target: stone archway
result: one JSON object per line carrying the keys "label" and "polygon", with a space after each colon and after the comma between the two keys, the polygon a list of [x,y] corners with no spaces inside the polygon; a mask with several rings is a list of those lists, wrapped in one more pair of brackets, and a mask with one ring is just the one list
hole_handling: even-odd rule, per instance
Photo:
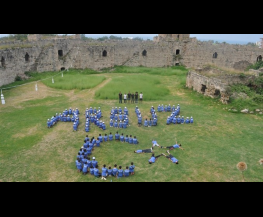
{"label": "stone archway", "polygon": [[103,58],[104,57],[107,57],[107,51],[105,49],[102,53]]}
{"label": "stone archway", "polygon": [[30,57],[28,53],[26,53],[25,56],[25,62],[29,62],[29,59]]}
{"label": "stone archway", "polygon": [[58,50],[58,55],[59,57],[63,57],[63,50]]}
{"label": "stone archway", "polygon": [[257,62],[262,61],[262,56],[260,54],[257,58]]}
{"label": "stone archway", "polygon": [[145,49],[142,53],[142,56],[147,56],[147,51]]}
{"label": "stone archway", "polygon": [[216,51],[213,55],[213,59],[214,57],[216,59],[218,56],[217,52]]}
{"label": "stone archway", "polygon": [[178,48],[176,51],[176,55],[179,55],[180,54],[180,50]]}
{"label": "stone archway", "polygon": [[2,55],[1,62],[1,66],[4,67],[5,67],[5,59]]}

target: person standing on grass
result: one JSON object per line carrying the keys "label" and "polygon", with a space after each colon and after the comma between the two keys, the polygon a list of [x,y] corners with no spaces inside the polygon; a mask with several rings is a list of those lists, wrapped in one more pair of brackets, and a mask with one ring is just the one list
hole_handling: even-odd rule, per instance
{"label": "person standing on grass", "polygon": [[135,97],[134,93],[131,93],[131,103],[134,103],[134,97]]}
{"label": "person standing on grass", "polygon": [[137,91],[136,93],[135,91],[135,103],[138,103],[138,96],[139,96]]}
{"label": "person standing on grass", "polygon": [[124,103],[128,102],[127,101],[127,94],[125,92],[124,97]]}
{"label": "person standing on grass", "polygon": [[128,100],[127,98],[128,101],[126,102],[130,103],[131,95],[130,90],[128,94]]}
{"label": "person standing on grass", "polygon": [[119,103],[122,103],[122,93],[120,91],[119,96]]}
{"label": "person standing on grass", "polygon": [[142,104],[143,96],[142,91],[139,96],[139,99]]}

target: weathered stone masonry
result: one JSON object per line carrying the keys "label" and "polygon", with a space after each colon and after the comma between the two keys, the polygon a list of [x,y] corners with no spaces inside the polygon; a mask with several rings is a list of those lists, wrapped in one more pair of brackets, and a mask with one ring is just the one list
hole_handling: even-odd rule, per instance
{"label": "weathered stone masonry", "polygon": [[57,71],[69,68],[81,68],[79,69],[90,68],[96,70],[112,67],[116,65],[157,67],[162,67],[182,64],[188,67],[201,67],[207,64],[213,64],[222,67],[244,70],[248,64],[255,63],[259,58],[263,56],[263,50],[256,47],[242,45],[214,44],[210,42],[202,42],[189,38],[189,34],[160,34],[160,37],[152,41],[145,41],[123,40],[119,41],[112,40],[100,42],[98,41],[84,41],[80,39],[79,35],[67,38],[57,37],[50,39],[43,39],[39,36],[35,35],[31,36],[30,40],[23,42],[18,41],[14,42],[7,41],[0,43],[0,86],[14,81],[16,75],[22,74],[27,71],[36,71],[40,72],[49,71]]}

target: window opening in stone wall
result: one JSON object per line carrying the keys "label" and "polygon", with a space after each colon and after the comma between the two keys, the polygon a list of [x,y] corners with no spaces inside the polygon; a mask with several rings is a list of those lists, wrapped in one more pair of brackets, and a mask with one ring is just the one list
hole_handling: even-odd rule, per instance
{"label": "window opening in stone wall", "polygon": [[177,35],[177,39],[179,39],[179,37],[181,36]]}
{"label": "window opening in stone wall", "polygon": [[220,90],[216,89],[214,94],[215,96],[219,96],[220,94]]}
{"label": "window opening in stone wall", "polygon": [[102,54],[103,57],[106,57],[107,55],[107,51],[105,49]]}
{"label": "window opening in stone wall", "polygon": [[206,85],[204,85],[202,84],[201,92],[205,93],[206,88],[207,89]]}
{"label": "window opening in stone wall", "polygon": [[213,55],[213,58],[217,58],[218,55],[216,51]]}
{"label": "window opening in stone wall", "polygon": [[28,62],[29,60],[29,56],[27,52],[25,56],[25,61]]}
{"label": "window opening in stone wall", "polygon": [[2,55],[1,62],[1,66],[4,67],[5,67],[5,59]]}
{"label": "window opening in stone wall", "polygon": [[175,63],[175,66],[179,66],[179,63]]}
{"label": "window opening in stone wall", "polygon": [[59,57],[63,57],[63,50],[58,50],[58,55]]}
{"label": "window opening in stone wall", "polygon": [[176,51],[176,55],[179,55],[180,54],[180,50],[178,48]]}
{"label": "window opening in stone wall", "polygon": [[63,67],[62,66],[61,71],[64,71],[65,69],[65,67]]}
{"label": "window opening in stone wall", "polygon": [[257,57],[257,62],[262,61],[262,56],[261,55]]}
{"label": "window opening in stone wall", "polygon": [[145,49],[142,53],[142,56],[147,56],[147,51]]}

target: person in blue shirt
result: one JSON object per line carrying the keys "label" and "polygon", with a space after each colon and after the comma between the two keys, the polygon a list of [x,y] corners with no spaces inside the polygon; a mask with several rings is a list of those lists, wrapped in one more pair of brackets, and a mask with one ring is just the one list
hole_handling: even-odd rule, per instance
{"label": "person in blue shirt", "polygon": [[118,111],[117,107],[115,107],[114,112],[114,114],[118,114]]}
{"label": "person in blue shirt", "polygon": [[67,117],[67,122],[71,122],[71,119],[69,115]]}
{"label": "person in blue shirt", "polygon": [[140,115],[138,118],[138,126],[141,126],[142,122],[142,117]]}
{"label": "person in blue shirt", "polygon": [[77,131],[77,124],[78,123],[74,122],[73,127],[73,131]]}
{"label": "person in blue shirt", "polygon": [[[89,143],[87,147],[88,148],[86,148],[88,156],[92,154],[92,147],[90,147]],[[91,144],[92,144],[92,143],[91,142]]]}
{"label": "person in blue shirt", "polygon": [[170,123],[170,116],[167,117],[166,125],[169,125]]}
{"label": "person in blue shirt", "polygon": [[144,153],[153,153],[153,148],[149,148],[151,149],[146,149],[142,150],[138,149],[140,150],[136,150],[133,152],[139,154]]}
{"label": "person in blue shirt", "polygon": [[114,127],[117,128],[118,128],[118,124],[117,119],[114,123]]}
{"label": "person in blue shirt", "polygon": [[173,112],[177,109],[175,109],[175,105],[172,106],[172,110]]}
{"label": "person in blue shirt", "polygon": [[120,141],[123,142],[124,142],[124,137],[123,132],[120,136]]}
{"label": "person in blue shirt", "polygon": [[77,163],[77,168],[78,172],[81,172],[82,170],[82,164],[80,158]]}
{"label": "person in blue shirt", "polygon": [[125,106],[124,110],[124,114],[127,115],[128,115],[128,110]]}
{"label": "person in blue shirt", "polygon": [[108,169],[108,176],[111,177],[112,175],[112,170],[110,166]]}
{"label": "person in blue shirt", "polygon": [[114,125],[112,118],[110,121],[110,127],[113,127],[113,123]]}
{"label": "person in blue shirt", "polygon": [[150,117],[150,120],[148,122],[148,127],[151,127],[152,125],[152,121]]}
{"label": "person in blue shirt", "polygon": [[104,164],[101,170],[102,171],[101,174],[102,178],[100,178],[106,180],[107,175],[108,173],[108,169],[107,169],[105,164]]}
{"label": "person in blue shirt", "polygon": [[122,113],[122,110],[120,106],[118,112],[121,113]]}
{"label": "person in blue shirt", "polygon": [[175,124],[177,123],[177,119],[175,115],[172,120],[172,123]]}
{"label": "person in blue shirt", "polygon": [[164,110],[164,112],[167,112],[167,105],[165,105]]}
{"label": "person in blue shirt", "polygon": [[89,135],[86,135],[85,139],[85,143],[86,142],[90,140],[88,136]]}
{"label": "person in blue shirt", "polygon": [[117,170],[117,165],[115,164],[113,169],[112,170],[112,174],[115,178],[117,176],[118,168]]}
{"label": "person in blue shirt", "polygon": [[168,156],[163,153],[161,154],[164,156],[169,159],[172,163],[178,164],[179,163],[178,159],[177,159],[172,155],[169,153],[169,151],[166,152],[170,155]]}
{"label": "person in blue shirt", "polygon": [[92,165],[90,168],[90,175],[94,175],[94,167]]}
{"label": "person in blue shirt", "polygon": [[94,169],[94,176],[97,178],[99,178],[101,175],[100,171],[99,173],[98,165],[96,165]]}
{"label": "person in blue shirt", "polygon": [[119,141],[120,139],[120,135],[118,134],[118,130],[115,135],[115,140]]}
{"label": "person in blue shirt", "polygon": [[102,141],[103,143],[103,136],[102,138],[101,134],[99,134],[99,137],[98,137],[101,143]]}
{"label": "person in blue shirt", "polygon": [[[87,156],[86,158],[85,154],[84,152],[84,157],[83,157],[81,162],[82,164],[82,165],[86,163],[87,161]],[[86,151],[86,150],[85,149],[85,151]]]}
{"label": "person in blue shirt", "polygon": [[135,135],[133,139],[133,144],[139,144],[138,140],[137,139]]}
{"label": "person in blue shirt", "polygon": [[178,148],[182,150],[184,150],[181,146],[181,144],[178,144],[176,140],[176,144],[172,146],[169,146],[165,147],[161,146],[161,148],[163,148],[171,150]]}
{"label": "person in blue shirt", "polygon": [[194,121],[192,116],[191,115],[190,122],[191,123],[195,122]]}
{"label": "person in blue shirt", "polygon": [[100,140],[101,139],[97,138],[96,143],[96,147],[100,147]]}
{"label": "person in blue shirt", "polygon": [[75,163],[76,169],[80,158],[78,157],[79,155],[79,153],[75,162]]}
{"label": "person in blue shirt", "polygon": [[177,118],[177,124],[181,124],[181,119],[180,114]]}
{"label": "person in blue shirt", "polygon": [[118,178],[122,178],[123,176],[124,171],[122,170],[122,166],[119,166],[119,171],[118,169],[117,176]]}
{"label": "person in blue shirt", "polygon": [[180,105],[178,104],[177,106],[178,114],[180,114]]}
{"label": "person in blue shirt", "polygon": [[129,144],[133,144],[133,140],[132,135],[130,135],[129,140]]}
{"label": "person in blue shirt", "polygon": [[123,124],[121,120],[119,123],[119,128],[123,128]]}
{"label": "person in blue shirt", "polygon": [[114,119],[114,114],[112,113],[110,113],[110,119]]}
{"label": "person in blue shirt", "polygon": [[93,157],[92,160],[92,166],[95,168],[98,164],[98,163],[95,159],[95,157]]}
{"label": "person in blue shirt", "polygon": [[129,171],[129,167],[127,165],[126,168],[124,171],[124,177],[129,177],[130,173]]}
{"label": "person in blue shirt", "polygon": [[160,146],[155,139],[152,139],[152,147],[156,147],[154,146],[160,147]]}
{"label": "person in blue shirt", "polygon": [[113,140],[113,136],[110,131],[109,137],[109,141],[112,141]]}
{"label": "person in blue shirt", "polygon": [[170,103],[167,107],[167,112],[170,112],[171,110],[171,108]]}
{"label": "person in blue shirt", "polygon": [[[122,126],[125,130],[127,128],[127,124],[125,120],[124,121]],[[127,119],[126,118],[126,120],[127,120]]]}
{"label": "person in blue shirt", "polygon": [[134,169],[135,171],[135,166],[133,162],[131,162],[131,164],[129,168],[130,175],[134,175],[135,173]]}
{"label": "person in blue shirt", "polygon": [[119,115],[119,120],[122,121],[123,119],[123,117],[121,113]]}
{"label": "person in blue shirt", "polygon": [[108,137],[106,133],[104,137],[104,142],[107,142],[108,141]]}
{"label": "person in blue shirt", "polygon": [[85,132],[89,132],[90,130],[89,126],[87,124],[85,127]]}
{"label": "person in blue shirt", "polygon": [[185,121],[185,124],[189,124],[190,122],[189,117],[187,117]]}
{"label": "person in blue shirt", "polygon": [[148,127],[148,123],[147,119],[145,119],[144,124],[145,127]]}
{"label": "person in blue shirt", "polygon": [[149,160],[149,162],[148,160],[149,164],[155,163],[157,159],[161,156],[162,156],[162,154],[157,156],[156,157],[153,153],[152,156]]}
{"label": "person in blue shirt", "polygon": [[154,117],[152,126],[157,126],[157,119],[155,118]]}
{"label": "person in blue shirt", "polygon": [[93,113],[97,113],[97,111],[96,107],[94,107],[93,112]]}
{"label": "person in blue shirt", "polygon": [[88,165],[86,161],[83,165],[83,167],[82,171],[83,175],[86,175],[88,172]]}
{"label": "person in blue shirt", "polygon": [[160,103],[157,108],[157,111],[160,112],[161,112],[161,108]]}
{"label": "person in blue shirt", "polygon": [[88,168],[92,167],[92,162],[90,161],[90,157],[87,157],[87,162]]}
{"label": "person in blue shirt", "polygon": [[129,139],[128,135],[126,135],[125,140],[125,142],[129,143]]}

